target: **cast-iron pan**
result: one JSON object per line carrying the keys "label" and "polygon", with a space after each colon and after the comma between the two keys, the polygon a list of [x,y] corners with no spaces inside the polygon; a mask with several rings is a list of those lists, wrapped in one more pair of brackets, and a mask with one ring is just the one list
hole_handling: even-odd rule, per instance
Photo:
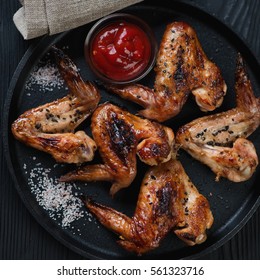
{"label": "cast-iron pan", "polygon": [[[25,84],[34,66],[43,60],[50,47],[54,44],[61,48],[66,47],[65,51],[72,59],[80,69],[84,79],[93,81],[97,78],[91,73],[85,62],[83,54],[83,46],[86,35],[93,23],[84,26],[56,36],[43,37],[40,41],[30,47],[20,62],[11,82],[5,107],[3,127],[5,152],[8,164],[17,189],[24,203],[39,223],[53,236],[72,250],[87,258],[94,259],[189,259],[201,257],[222,245],[241,229],[260,204],[260,189],[257,184],[260,180],[260,171],[259,167],[250,180],[240,183],[234,183],[225,179],[215,182],[215,176],[207,167],[190,157],[187,153],[180,151],[179,158],[188,174],[201,193],[208,198],[215,219],[212,227],[208,232],[208,238],[205,243],[197,246],[188,247],[172,233],[165,238],[158,249],[139,257],[122,249],[116,242],[117,236],[103,227],[94,218],[88,219],[87,210],[81,206],[86,215],[65,228],[60,225],[59,219],[52,219],[49,212],[43,209],[37,201],[28,184],[28,173],[39,162],[43,167],[52,169],[50,175],[57,178],[76,167],[72,165],[59,165],[47,154],[26,146],[15,140],[11,133],[10,126],[17,117],[26,110],[56,99],[67,94],[65,89],[56,89],[52,92],[39,91],[38,85],[32,85],[29,96]],[[260,82],[259,77],[260,67],[249,48],[240,38],[220,22],[211,16],[189,5],[177,3],[173,1],[148,1],[125,9],[122,11],[142,17],[152,28],[159,43],[167,23],[174,21],[185,21],[195,28],[201,43],[208,57],[218,64],[228,86],[228,91],[223,104],[217,111],[225,111],[235,106],[234,77],[237,52],[241,52],[246,62],[256,96],[260,90]],[[138,162],[138,174],[132,185],[127,189],[122,190],[112,199],[109,195],[110,184],[105,182],[99,183],[75,183],[84,195],[90,196],[98,202],[110,206],[131,216],[135,208],[139,190],[144,173],[147,167]],[[191,96],[179,115],[164,123],[176,131],[182,125],[204,114],[199,109]],[[101,89],[102,97],[101,103],[105,101],[110,101],[126,108],[131,112],[135,113],[140,108],[136,105],[112,95]],[[258,129],[249,139],[255,144],[258,155],[260,155],[260,137]],[[141,83],[152,87],[155,73],[151,72]],[[89,119],[81,127],[90,134]]]}

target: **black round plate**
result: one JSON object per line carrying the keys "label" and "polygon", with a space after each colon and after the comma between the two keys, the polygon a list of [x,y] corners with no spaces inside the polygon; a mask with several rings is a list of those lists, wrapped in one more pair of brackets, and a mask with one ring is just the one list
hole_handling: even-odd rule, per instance
{"label": "black round plate", "polygon": [[[49,168],[51,178],[58,178],[69,170],[74,169],[73,165],[57,164],[49,155],[26,146],[15,140],[11,133],[10,126],[17,117],[26,110],[56,99],[67,94],[65,89],[55,89],[51,92],[40,91],[38,85],[32,85],[29,91],[25,86],[34,66],[41,61],[54,43],[59,47],[66,47],[65,51],[72,59],[80,69],[84,79],[89,80],[97,79],[90,71],[84,60],[83,51],[84,40],[92,24],[88,24],[72,31],[55,36],[45,37],[30,47],[22,59],[12,79],[5,108],[3,129],[5,150],[7,161],[18,191],[23,201],[31,213],[44,228],[57,239],[71,249],[87,258],[96,259],[130,259],[134,258],[155,259],[166,259],[197,258],[220,246],[234,235],[248,220],[260,204],[260,189],[256,186],[260,178],[259,167],[250,180],[242,183],[234,183],[224,179],[216,183],[214,174],[205,166],[196,161],[184,152],[180,152],[179,158],[188,174],[201,193],[209,199],[215,221],[208,233],[208,238],[205,243],[197,246],[188,247],[172,233],[165,238],[158,249],[139,257],[122,249],[116,242],[117,236],[100,225],[94,217],[90,217],[83,205],[84,216],[66,227],[62,226],[60,218],[54,217],[38,203],[29,183],[29,174],[38,164],[45,169]],[[220,68],[228,86],[228,91],[223,104],[217,111],[225,111],[235,106],[234,78],[236,54],[241,52],[246,62],[255,93],[259,93],[260,87],[259,73],[260,67],[250,50],[240,38],[219,21],[205,13],[191,6],[170,1],[149,1],[125,9],[122,11],[139,16],[151,26],[159,43],[167,23],[174,21],[185,21],[195,28],[201,43],[208,57],[218,64]],[[72,190],[75,196],[79,193],[90,195],[98,202],[112,207],[129,215],[133,215],[139,190],[144,173],[147,167],[138,162],[138,176],[128,189],[122,190],[112,199],[109,195],[109,183],[76,183],[77,187]],[[165,123],[175,131],[182,125],[204,114],[198,108],[191,96],[179,115]],[[109,94],[101,89],[102,97],[101,102],[109,101],[125,107],[132,112],[136,112],[140,108],[132,103]],[[258,154],[260,154],[260,137],[258,129],[249,139],[255,144]],[[152,88],[154,79],[154,73],[152,72],[140,82]],[[90,133],[89,120],[81,127]]]}

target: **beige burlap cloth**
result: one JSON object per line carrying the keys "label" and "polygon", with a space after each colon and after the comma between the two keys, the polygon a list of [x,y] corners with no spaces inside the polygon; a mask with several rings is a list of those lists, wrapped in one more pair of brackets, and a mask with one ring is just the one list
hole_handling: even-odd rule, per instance
{"label": "beige burlap cloth", "polygon": [[143,1],[141,0],[20,0],[22,6],[14,15],[13,19],[16,26],[25,39],[30,39],[47,34],[51,35],[75,28],[97,19],[128,6]]}

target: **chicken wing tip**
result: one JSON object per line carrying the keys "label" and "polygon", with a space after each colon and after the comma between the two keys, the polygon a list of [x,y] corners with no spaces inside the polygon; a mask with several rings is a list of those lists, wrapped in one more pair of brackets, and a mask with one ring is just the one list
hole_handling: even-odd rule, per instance
{"label": "chicken wing tip", "polygon": [[81,201],[85,204],[93,202],[93,200],[90,196],[84,195],[80,195],[79,197]]}
{"label": "chicken wing tip", "polygon": [[67,55],[59,48],[55,45],[52,45],[50,49],[52,53],[53,53],[55,58],[58,64],[61,61],[68,59]]}

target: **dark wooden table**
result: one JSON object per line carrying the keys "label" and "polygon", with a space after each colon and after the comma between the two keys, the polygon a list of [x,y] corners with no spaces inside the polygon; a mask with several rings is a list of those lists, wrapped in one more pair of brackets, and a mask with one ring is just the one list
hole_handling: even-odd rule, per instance
{"label": "dark wooden table", "polygon": [[[82,257],[71,251],[61,244],[48,233],[37,223],[23,204],[15,189],[5,161],[2,145],[2,136],[1,134],[0,163],[1,188],[0,197],[0,259],[82,259]],[[247,41],[259,62],[260,60],[260,0],[255,0],[177,0],[190,3],[212,14],[220,19]],[[15,27],[12,19],[13,15],[20,6],[19,0],[0,0],[0,72],[1,78],[0,87],[1,113],[5,110],[4,106],[5,98],[11,78],[20,60],[27,49],[33,41],[24,41],[22,37]],[[248,222],[233,238],[221,247],[209,254],[204,256],[203,259],[260,259],[260,210],[259,208]]]}

